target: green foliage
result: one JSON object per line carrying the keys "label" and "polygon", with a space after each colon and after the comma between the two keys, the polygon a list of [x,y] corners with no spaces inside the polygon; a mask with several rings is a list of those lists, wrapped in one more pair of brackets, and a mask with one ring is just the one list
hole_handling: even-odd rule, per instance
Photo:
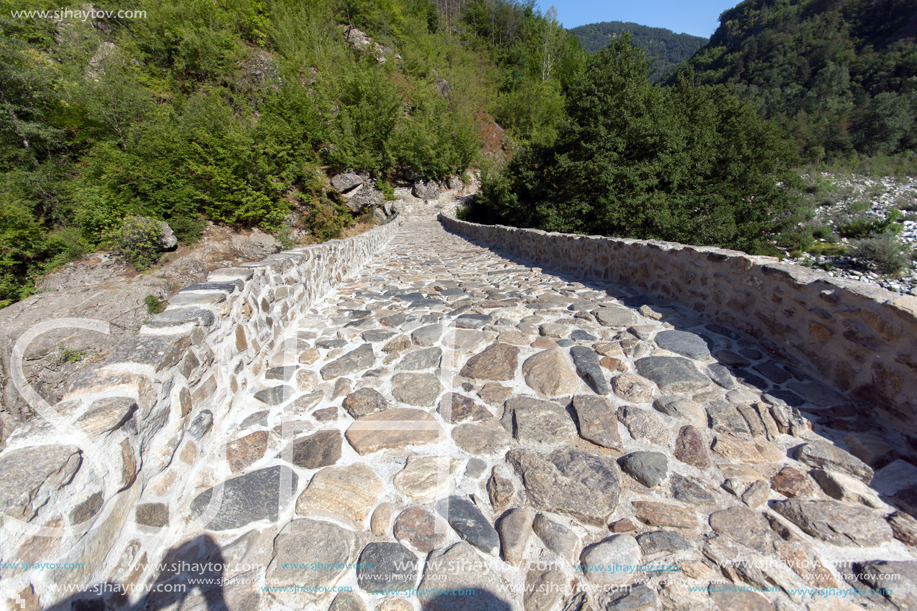
{"label": "green foliage", "polygon": [[896,235],[901,232],[903,226],[898,223],[902,214],[900,210],[892,207],[886,215],[885,219],[881,220],[867,217],[864,215],[857,216],[840,226],[838,231],[842,237],[853,239],[863,238],[885,234]]}
{"label": "green foliage", "polygon": [[138,271],[145,271],[158,260],[161,254],[160,243],[163,233],[161,222],[145,217],[130,216],[125,218],[118,238],[120,251]]}
{"label": "green foliage", "polygon": [[296,247],[298,244],[296,240],[292,238],[292,230],[288,224],[282,224],[275,235],[283,250],[288,250]]}
{"label": "green foliage", "polygon": [[144,302],[147,308],[147,312],[151,314],[156,314],[160,313],[164,311],[166,306],[165,302],[161,300],[154,295],[150,294],[144,298]]}
{"label": "green foliage", "polygon": [[795,0],[791,1],[747,0],[721,14],[720,25],[708,45],[698,51],[682,68],[692,67],[701,82],[726,84],[759,109],[760,114],[776,122],[794,139],[801,154],[810,162],[841,161],[843,165],[859,164],[863,155],[892,155],[914,150],[917,143],[912,127],[917,119],[917,46],[913,34],[913,2],[909,0]]}
{"label": "green foliage", "polygon": [[306,223],[312,235],[322,241],[339,238],[344,228],[352,224],[353,219],[348,210],[340,205],[335,205],[328,201],[315,204],[306,219]]}
{"label": "green foliage", "polygon": [[648,57],[653,58],[651,81],[656,82],[663,78],[668,71],[678,64],[692,56],[696,51],[709,42],[709,39],[685,34],[677,34],[665,28],[650,27],[634,23],[613,21],[594,23],[573,28],[569,31],[577,36],[584,49],[588,52],[596,52],[608,44],[617,36],[626,31],[632,34],[635,45],[645,50]]}
{"label": "green foliage", "polygon": [[386,201],[392,201],[396,200],[396,197],[393,186],[380,178],[376,180],[375,187],[382,192],[384,197]]}
{"label": "green foliage", "polygon": [[528,146],[515,156],[501,175],[488,175],[482,186],[482,219],[554,231],[588,233],[731,247],[752,252],[774,252],[770,243],[776,233],[793,226],[791,188],[799,186],[799,177],[787,168],[796,158],[774,129],[758,117],[754,110],[721,87],[698,86],[689,78],[682,78],[672,89],[663,89],[648,82],[649,62],[626,33],[589,59],[585,72],[571,88],[566,107],[568,118],[554,146]]}
{"label": "green foliage", "polygon": [[888,275],[895,275],[907,269],[910,265],[907,248],[898,241],[894,233],[885,233],[856,241],[849,252],[851,256],[881,273]]}
{"label": "green foliage", "polygon": [[86,355],[85,351],[81,351],[69,349],[64,349],[61,353],[57,361],[62,364],[67,363],[75,363],[81,361]]}

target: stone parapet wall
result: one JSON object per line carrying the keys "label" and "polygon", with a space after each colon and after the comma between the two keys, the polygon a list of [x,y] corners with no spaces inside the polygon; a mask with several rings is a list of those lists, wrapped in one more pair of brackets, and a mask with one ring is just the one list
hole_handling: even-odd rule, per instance
{"label": "stone parapet wall", "polygon": [[195,493],[193,481],[210,467],[202,460],[216,450],[209,431],[218,427],[240,401],[251,401],[257,377],[268,365],[268,356],[282,350],[285,341],[296,342],[294,321],[364,264],[392,238],[402,221],[397,219],[358,236],[278,253],[264,260],[210,273],[207,282],[188,286],[171,299],[166,310],[148,321],[137,335],[119,345],[98,363],[70,381],[63,400],[35,419],[15,429],[0,457],[0,560],[6,563],[57,563],[59,567],[36,571],[34,567],[3,569],[4,593],[41,596],[43,600],[61,600],[67,597],[60,587],[78,587],[100,582],[137,583],[143,575],[125,575],[119,568],[158,562],[171,539],[166,534],[185,530],[181,513]]}
{"label": "stone parapet wall", "polygon": [[646,297],[688,305],[698,314],[754,336],[780,358],[824,380],[852,398],[865,415],[880,418],[911,433],[917,430],[917,296],[900,296],[869,284],[836,278],[820,271],[778,262],[777,258],[747,255],[743,252],[665,242],[576,235],[470,223],[440,214],[439,219],[447,229],[490,246],[503,248],[522,258],[582,278],[623,284],[639,289]]}

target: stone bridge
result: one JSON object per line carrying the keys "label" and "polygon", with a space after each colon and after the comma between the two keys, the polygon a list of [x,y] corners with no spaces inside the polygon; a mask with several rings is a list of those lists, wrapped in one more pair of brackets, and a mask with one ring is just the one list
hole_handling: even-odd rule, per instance
{"label": "stone bridge", "polygon": [[408,611],[412,609],[503,611],[682,609],[757,610],[917,609],[917,479],[914,404],[917,369],[917,300],[757,257],[715,249],[471,225],[446,216],[405,215],[358,237],[280,253],[263,261],[212,273],[207,283],[186,287],[134,337],[69,385],[65,399],[13,433],[0,457],[0,603],[10,609],[91,609]]}

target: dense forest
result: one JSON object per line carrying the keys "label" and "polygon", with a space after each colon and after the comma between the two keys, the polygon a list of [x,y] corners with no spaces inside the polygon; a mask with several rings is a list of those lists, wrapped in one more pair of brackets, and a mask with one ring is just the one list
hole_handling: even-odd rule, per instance
{"label": "dense forest", "polygon": [[686,60],[707,43],[708,39],[687,34],[677,34],[665,28],[650,27],[628,22],[611,21],[584,25],[570,29],[578,38],[584,49],[588,52],[594,53],[606,46],[613,38],[627,31],[632,34],[635,45],[646,50],[648,56],[655,58],[651,80],[657,81],[665,77],[666,73],[678,64]]}
{"label": "dense forest", "polygon": [[[783,128],[809,162],[860,155],[906,154],[913,159],[917,140],[917,5],[913,0],[747,0],[721,14],[720,25],[708,45],[701,49],[681,68],[693,70],[699,83],[728,84],[739,96],[756,106],[761,114]],[[678,80],[673,74],[668,83]]]}
{"label": "dense forest", "polygon": [[[331,237],[353,219],[327,184],[327,175],[344,170],[368,171],[383,191],[405,176],[438,177],[462,173],[477,160],[487,137],[505,130],[502,146],[552,141],[563,118],[564,94],[586,57],[576,38],[531,3],[514,0],[466,0],[455,3],[426,0],[168,0],[99,1],[94,5],[73,5],[73,10],[113,11],[113,15],[56,14],[58,0],[0,1],[0,168],[6,178],[0,186],[0,307],[33,293],[35,278],[85,252],[116,244],[127,217],[137,215],[166,220],[183,243],[195,241],[207,220],[238,226],[259,226],[281,235],[294,217],[317,237]],[[142,18],[118,18],[116,11],[130,8]],[[21,9],[53,11],[45,16],[20,14]]]}

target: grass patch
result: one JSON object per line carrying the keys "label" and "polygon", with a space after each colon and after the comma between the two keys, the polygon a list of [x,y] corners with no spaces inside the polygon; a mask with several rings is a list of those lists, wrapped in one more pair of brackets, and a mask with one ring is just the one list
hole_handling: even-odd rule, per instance
{"label": "grass patch", "polygon": [[144,298],[144,302],[146,305],[148,313],[152,314],[156,314],[160,313],[164,311],[167,303],[159,299],[154,295],[150,294]]}

